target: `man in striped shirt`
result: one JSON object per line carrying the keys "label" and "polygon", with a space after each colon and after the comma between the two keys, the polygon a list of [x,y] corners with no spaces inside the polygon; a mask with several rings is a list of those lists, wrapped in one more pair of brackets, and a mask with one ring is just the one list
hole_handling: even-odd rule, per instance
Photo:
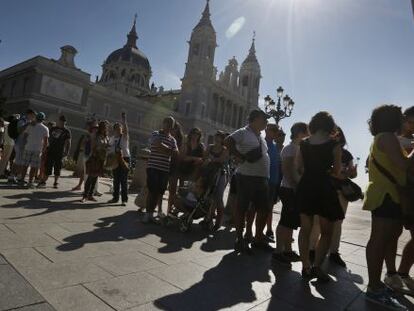
{"label": "man in striped shirt", "polygon": [[150,143],[150,154],[147,166],[147,186],[149,191],[147,201],[147,211],[144,217],[143,222],[147,223],[153,221],[153,213],[158,201],[162,199],[168,183],[170,170],[171,157],[178,152],[177,144],[175,139],[171,134],[171,130],[173,129],[175,122],[174,118],[170,116],[163,120],[163,128],[152,133],[149,143]]}

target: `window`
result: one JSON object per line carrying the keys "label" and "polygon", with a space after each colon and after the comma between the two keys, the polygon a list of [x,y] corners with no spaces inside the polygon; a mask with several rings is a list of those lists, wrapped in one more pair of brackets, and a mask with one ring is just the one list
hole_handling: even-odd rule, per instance
{"label": "window", "polygon": [[14,96],[16,85],[16,81],[13,81],[11,86],[10,95],[10,96]]}
{"label": "window", "polygon": [[248,86],[248,79],[249,81],[248,76],[244,76],[242,80],[242,86],[244,87]]}
{"label": "window", "polygon": [[207,58],[210,59],[212,58],[212,53],[213,55],[212,51],[212,47],[210,46],[208,46],[208,53]]}
{"label": "window", "polygon": [[191,108],[191,103],[189,102],[187,102],[185,108],[185,116],[189,116]]}
{"label": "window", "polygon": [[126,72],[124,68],[121,73],[121,77],[124,77]]}

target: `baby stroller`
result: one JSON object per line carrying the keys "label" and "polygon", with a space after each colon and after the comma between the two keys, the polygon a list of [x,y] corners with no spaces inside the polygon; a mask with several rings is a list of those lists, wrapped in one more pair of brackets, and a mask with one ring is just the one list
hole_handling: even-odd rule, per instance
{"label": "baby stroller", "polygon": [[168,226],[174,223],[178,223],[178,227],[181,232],[186,232],[190,231],[194,220],[203,218],[203,220],[199,223],[206,228],[211,224],[210,213],[210,209],[212,205],[212,198],[213,198],[222,172],[215,167],[207,165],[207,167],[203,169],[200,175],[194,183],[188,182],[184,182],[184,186],[179,189],[173,211],[163,219],[164,225]]}

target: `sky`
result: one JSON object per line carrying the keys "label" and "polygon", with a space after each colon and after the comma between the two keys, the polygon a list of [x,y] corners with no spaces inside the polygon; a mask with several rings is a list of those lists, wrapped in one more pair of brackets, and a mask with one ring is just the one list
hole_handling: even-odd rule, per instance
{"label": "sky", "polygon": [[[211,18],[217,34],[218,46],[216,53],[215,64],[220,71],[234,55],[240,64],[247,55],[251,42],[253,31],[256,31],[256,48],[263,75],[260,88],[261,104],[266,95],[276,96],[276,89],[280,84],[296,103],[292,116],[280,123],[287,133],[293,122],[302,121],[308,122],[313,114],[321,110],[329,111],[344,131],[348,140],[348,148],[354,156],[366,160],[372,138],[368,130],[367,121],[374,106],[386,103],[395,103],[405,108],[414,104],[414,19],[410,0],[210,0]],[[180,79],[183,75],[188,51],[188,41],[205,5],[205,0],[38,0],[34,1],[16,0],[0,0],[0,70],[37,55],[57,59],[60,54],[59,48],[65,44],[73,45],[79,52],[76,58],[77,66],[94,77],[101,74],[101,66],[106,57],[114,50],[123,47],[132,24],[134,14],[137,13],[138,46],[150,59],[155,85],[170,89],[180,88]],[[363,184],[367,179],[361,164],[358,181]]]}

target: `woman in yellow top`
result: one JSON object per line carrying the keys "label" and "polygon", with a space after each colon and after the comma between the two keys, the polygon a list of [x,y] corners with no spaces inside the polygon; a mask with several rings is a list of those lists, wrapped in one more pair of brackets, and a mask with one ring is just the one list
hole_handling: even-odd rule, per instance
{"label": "woman in yellow top", "polygon": [[401,185],[406,185],[407,170],[414,165],[412,153],[408,156],[404,154],[396,134],[401,128],[403,118],[401,108],[393,105],[383,105],[373,110],[369,123],[371,132],[374,137],[369,159],[369,184],[365,194],[364,209],[372,212],[371,234],[366,249],[369,281],[366,296],[370,301],[398,310],[405,310],[407,309],[391,296],[385,285],[381,280],[381,275],[384,259],[389,259],[396,256],[398,239],[401,234],[403,225],[403,216],[400,204],[400,199],[396,184],[382,172],[387,171]]}

